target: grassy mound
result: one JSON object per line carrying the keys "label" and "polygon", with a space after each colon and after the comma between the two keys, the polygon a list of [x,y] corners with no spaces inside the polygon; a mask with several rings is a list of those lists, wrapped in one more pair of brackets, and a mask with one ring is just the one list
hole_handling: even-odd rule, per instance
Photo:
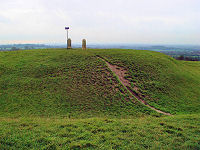
{"label": "grassy mound", "polygon": [[128,73],[127,77],[131,82],[135,82],[137,86],[147,102],[154,107],[173,114],[190,113],[199,113],[200,101],[200,70],[200,62],[191,62],[177,61],[170,57],[160,53],[148,51],[124,50],[91,50],[87,51],[75,50],[66,51],[68,50],[51,49],[53,50],[40,50],[26,51],[0,52],[0,87],[1,91],[0,96],[1,113],[4,117],[6,113],[9,117],[11,115],[22,116],[26,115],[55,116],[59,115],[81,117],[91,116],[112,115],[116,116],[139,115],[152,113],[152,111],[137,102],[130,99],[128,94],[122,85],[120,85],[117,79],[107,67],[104,62],[98,59],[96,55],[101,56],[111,63],[120,65],[128,69]]}
{"label": "grassy mound", "polygon": [[[0,52],[0,149],[200,149],[200,129],[200,115],[200,62],[192,62],[178,61],[170,57],[160,53],[148,51],[128,50],[89,50],[83,51],[79,49],[65,50],[67,49],[51,49],[47,50],[35,50],[4,52]],[[122,67],[127,70],[126,78],[131,82],[132,88],[137,87],[138,93],[147,103],[156,108],[174,115],[165,117],[145,106],[131,96],[125,87],[121,85],[118,79],[106,65],[106,63],[97,57],[103,58],[108,62]]]}
{"label": "grassy mound", "polygon": [[85,118],[91,116],[104,116],[108,115],[115,116],[127,116],[131,115],[138,116],[155,113],[136,101],[133,102],[123,87],[112,74],[112,73],[106,66],[104,62],[98,59],[94,53],[88,51],[84,52],[79,50],[34,50],[32,51],[24,51],[4,52],[0,53],[0,87],[1,91],[0,98],[0,106],[1,104],[0,115],[3,116],[62,116]]}

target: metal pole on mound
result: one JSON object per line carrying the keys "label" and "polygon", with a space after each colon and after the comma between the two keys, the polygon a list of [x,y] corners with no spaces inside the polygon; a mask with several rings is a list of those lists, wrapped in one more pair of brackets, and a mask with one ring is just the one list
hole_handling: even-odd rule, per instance
{"label": "metal pole on mound", "polygon": [[67,49],[71,48],[71,39],[68,38],[68,33],[69,27],[65,27],[65,30],[67,30]]}

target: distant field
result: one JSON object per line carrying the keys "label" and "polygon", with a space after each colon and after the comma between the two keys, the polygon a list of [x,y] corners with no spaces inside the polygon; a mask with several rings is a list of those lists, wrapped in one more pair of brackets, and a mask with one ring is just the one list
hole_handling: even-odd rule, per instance
{"label": "distant field", "polygon": [[[78,49],[67,50],[65,49],[48,49],[44,50],[34,50],[22,51],[0,52],[0,145],[0,149],[105,149],[193,149],[200,149],[200,116],[200,62],[192,62],[178,61],[166,55],[157,52],[136,50],[132,50],[112,49],[108,50],[92,49],[85,51]],[[150,105],[155,108],[172,114],[174,116],[164,116],[147,107],[141,103],[123,86],[118,78],[99,57],[112,64],[123,68],[127,70],[126,78],[131,84],[132,90],[137,89],[136,93],[146,102]]]}

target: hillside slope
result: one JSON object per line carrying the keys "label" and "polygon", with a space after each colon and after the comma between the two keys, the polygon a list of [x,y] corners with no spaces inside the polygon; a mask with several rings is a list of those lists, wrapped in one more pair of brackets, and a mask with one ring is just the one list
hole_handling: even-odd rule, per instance
{"label": "hillside slope", "polygon": [[[148,51],[128,50],[119,50],[115,49],[107,50],[101,50],[93,49],[85,51],[78,49],[67,50],[65,49],[51,49],[47,50],[35,50],[4,52],[0,52],[0,149],[103,149],[178,149],[200,149],[200,87],[200,62],[192,62],[178,61],[170,57],[160,53]],[[155,110],[160,110],[164,112],[172,114],[172,116],[167,116],[156,112]],[[147,107],[148,104],[151,108]]]}
{"label": "hillside slope", "polygon": [[127,69],[128,73],[127,78],[132,84],[134,88],[135,85],[138,89],[138,93],[146,102],[152,106],[161,110],[175,114],[199,113],[200,111],[200,66],[200,62],[192,62],[178,61],[166,55],[157,52],[136,50],[99,50],[96,54],[101,56],[109,62],[115,65],[121,66]]}
{"label": "hillside slope", "polygon": [[138,90],[138,94],[150,105],[160,110],[174,114],[191,113],[200,113],[200,74],[199,70],[200,66],[200,62],[191,62],[177,61],[170,57],[160,53],[148,51],[126,50],[93,50],[83,51],[79,49],[75,50],[54,49],[48,50],[36,50],[24,51],[0,52],[0,85],[1,95],[0,93],[1,116],[9,115],[21,116],[25,115],[54,116],[58,115],[79,117],[108,115],[121,116],[140,116],[143,114],[157,114],[143,105],[135,99],[130,98],[130,93],[124,88],[106,65],[104,61],[100,60],[97,56],[99,56],[111,63],[127,69],[127,73],[126,78],[131,82],[133,87],[136,86]]}
{"label": "hillside slope", "polygon": [[29,115],[38,116],[55,116],[78,117],[84,118],[90,116],[104,116],[108,115],[115,116],[140,116],[144,114],[150,114],[154,112],[144,106],[137,101],[130,100],[128,93],[125,90],[123,86],[119,84],[116,77],[113,76],[111,71],[107,68],[106,64],[97,58],[93,52],[77,50],[70,50],[70,51],[56,49],[58,50],[39,50],[4,52],[0,53],[0,103],[1,107],[0,112],[0,116],[31,116]]}

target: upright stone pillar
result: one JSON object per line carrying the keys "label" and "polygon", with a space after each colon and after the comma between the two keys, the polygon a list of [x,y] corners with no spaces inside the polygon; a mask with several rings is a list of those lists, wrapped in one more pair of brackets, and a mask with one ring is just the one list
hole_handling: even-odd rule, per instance
{"label": "upright stone pillar", "polygon": [[86,50],[86,40],[84,38],[82,41],[82,49],[85,50]]}
{"label": "upright stone pillar", "polygon": [[71,40],[70,37],[67,41],[67,49],[71,49]]}

